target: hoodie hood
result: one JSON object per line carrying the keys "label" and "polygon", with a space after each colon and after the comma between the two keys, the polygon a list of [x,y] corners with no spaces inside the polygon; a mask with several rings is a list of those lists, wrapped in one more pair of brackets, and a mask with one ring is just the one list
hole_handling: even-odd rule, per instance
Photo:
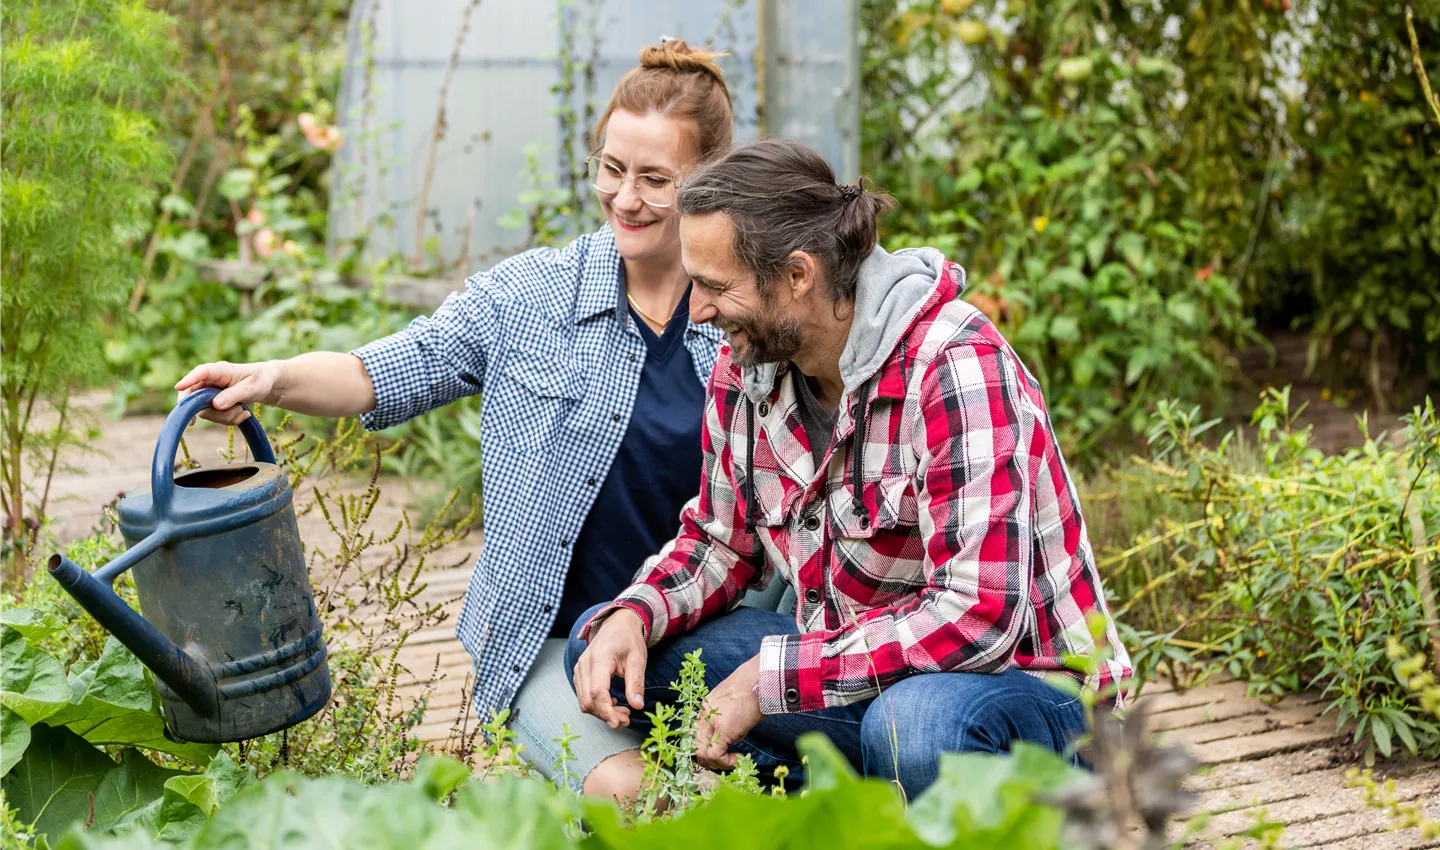
{"label": "hoodie hood", "polygon": [[[943,281],[944,257],[937,249],[927,247],[901,250],[892,254],[877,245],[860,267],[853,321],[848,340],[840,358],[840,371],[846,395],[874,375],[883,366]],[[772,391],[780,364],[771,363],[742,371],[746,395],[756,403]],[[956,296],[964,290],[965,280],[962,271]]]}

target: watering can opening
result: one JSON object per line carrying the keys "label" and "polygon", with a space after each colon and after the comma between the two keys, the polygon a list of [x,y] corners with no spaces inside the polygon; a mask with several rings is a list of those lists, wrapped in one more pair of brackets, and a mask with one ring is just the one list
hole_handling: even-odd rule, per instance
{"label": "watering can opening", "polygon": [[174,483],[177,487],[201,489],[224,489],[249,480],[260,472],[260,468],[253,464],[242,464],[222,467],[198,469],[174,477]]}

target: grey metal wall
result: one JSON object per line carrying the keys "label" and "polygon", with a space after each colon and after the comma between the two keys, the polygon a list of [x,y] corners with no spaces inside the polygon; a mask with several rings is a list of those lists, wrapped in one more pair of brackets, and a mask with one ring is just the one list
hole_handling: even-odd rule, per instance
{"label": "grey metal wall", "polygon": [[[501,226],[505,215],[528,205],[520,198],[535,182],[526,176],[528,152],[551,191],[564,192],[571,163],[585,156],[583,117],[600,114],[617,79],[635,65],[639,50],[666,35],[731,51],[722,62],[735,104],[737,141],[761,132],[800,139],[818,148],[847,180],[858,171],[858,99],[857,0],[483,0],[474,6],[449,89],[443,138],[437,146],[427,203],[425,237],[436,240],[442,255],[464,268],[484,267],[524,246],[526,232]],[[338,111],[345,142],[335,159],[330,222],[332,243],[368,231],[371,257],[416,253],[417,214],[442,87],[469,0],[356,0],[351,11],[350,44]],[[573,62],[571,104],[576,118],[568,135],[559,114],[564,96],[556,91],[567,51]]]}

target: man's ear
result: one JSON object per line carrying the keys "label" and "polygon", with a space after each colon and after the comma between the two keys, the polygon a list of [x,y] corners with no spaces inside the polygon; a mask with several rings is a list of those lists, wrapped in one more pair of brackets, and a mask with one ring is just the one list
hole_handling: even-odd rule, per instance
{"label": "man's ear", "polygon": [[802,251],[793,251],[788,255],[787,278],[792,298],[800,300],[820,285],[820,268],[816,259],[811,255]]}

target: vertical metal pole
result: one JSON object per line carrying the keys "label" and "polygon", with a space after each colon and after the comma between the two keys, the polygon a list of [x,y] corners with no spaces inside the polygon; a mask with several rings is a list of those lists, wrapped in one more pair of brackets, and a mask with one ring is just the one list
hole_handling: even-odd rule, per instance
{"label": "vertical metal pole", "polygon": [[757,36],[754,58],[756,79],[756,102],[757,136],[763,137],[770,133],[772,124],[767,109],[771,102],[767,89],[770,79],[768,71],[772,63],[773,38],[772,0],[756,0]]}
{"label": "vertical metal pole", "polygon": [[848,0],[845,4],[845,79],[836,99],[836,115],[837,129],[841,142],[841,161],[836,163],[839,179],[846,184],[855,181],[860,176],[860,98],[862,62],[860,44],[860,31],[859,0]]}

